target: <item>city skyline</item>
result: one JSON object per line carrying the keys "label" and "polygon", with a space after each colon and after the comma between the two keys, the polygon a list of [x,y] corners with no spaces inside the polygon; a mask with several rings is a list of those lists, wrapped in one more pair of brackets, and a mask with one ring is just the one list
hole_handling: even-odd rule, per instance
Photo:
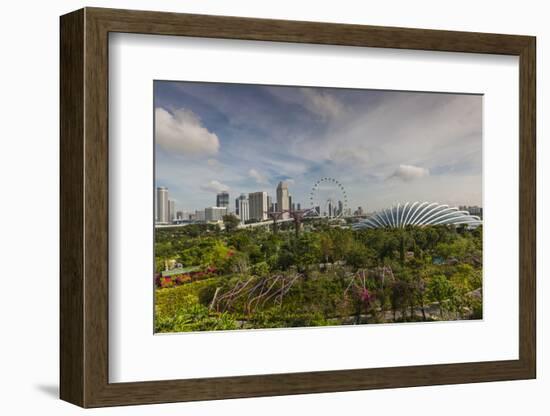
{"label": "city skyline", "polygon": [[[244,222],[250,219],[268,220],[269,213],[278,210],[279,203],[277,198],[272,203],[273,198],[267,190],[259,190],[249,193],[237,193],[238,197],[233,197],[228,191],[222,191],[216,194],[214,203],[203,207],[196,207],[190,210],[185,210],[176,205],[169,192],[168,188],[164,186],[158,186],[155,192],[155,222],[160,223],[168,223],[175,219],[180,220],[188,220],[189,215],[196,215],[198,211],[206,212],[206,210],[213,208],[226,208],[225,214],[234,214]],[[288,187],[284,182],[280,182],[277,187],[276,192],[281,185],[285,188],[287,192],[285,197],[287,202],[282,209],[286,211],[294,211],[309,207],[303,207],[301,202],[293,202],[292,195],[288,193]],[[258,202],[252,202],[252,209],[249,205],[252,199],[260,197]],[[245,210],[246,214],[241,214],[241,209]],[[181,214],[182,218],[178,218],[178,214]],[[290,218],[287,215],[282,218]],[[206,213],[205,218],[209,216]],[[235,202],[234,206],[231,201]]]}
{"label": "city skyline", "polygon": [[286,181],[293,201],[309,209],[309,189],[322,176],[336,177],[345,185],[349,196],[348,208],[366,207],[367,211],[375,211],[405,200],[428,200],[455,205],[482,205],[481,157],[482,143],[482,96],[476,95],[444,94],[386,91],[284,87],[155,81],[155,117],[156,187],[167,186],[178,211],[191,212],[215,205],[217,194],[223,191],[229,192],[229,210],[234,211],[235,197],[264,190],[276,203],[278,182]]}
{"label": "city skyline", "polygon": [[[192,221],[207,222],[212,221],[217,222],[222,221],[224,215],[232,214],[242,222],[240,223],[269,221],[271,212],[283,214],[280,219],[288,219],[293,211],[300,211],[304,212],[315,209],[319,215],[332,217],[336,215],[373,218],[372,216],[380,215],[384,210],[388,212],[395,209],[405,209],[409,205],[411,210],[416,206],[429,208],[435,205],[448,209],[444,211],[462,211],[483,219],[483,207],[478,205],[463,205],[449,206],[430,201],[409,201],[402,203],[396,203],[381,210],[369,211],[363,206],[352,207],[344,206],[341,200],[333,201],[323,208],[318,205],[311,207],[303,207],[300,202],[292,202],[292,194],[286,194],[288,205],[281,210],[278,202],[272,202],[272,198],[267,191],[258,191],[246,194],[242,193],[237,197],[233,199],[229,193],[225,191],[216,194],[215,204],[202,208],[198,208],[192,211],[183,211],[176,207],[174,201],[169,198],[169,189],[163,186],[156,188],[155,207],[155,223],[160,224],[166,224],[178,219],[185,222]],[[161,207],[167,205],[169,207],[163,216]],[[277,187],[277,191],[286,185],[281,181]],[[232,198],[235,204],[233,209],[231,203]]]}

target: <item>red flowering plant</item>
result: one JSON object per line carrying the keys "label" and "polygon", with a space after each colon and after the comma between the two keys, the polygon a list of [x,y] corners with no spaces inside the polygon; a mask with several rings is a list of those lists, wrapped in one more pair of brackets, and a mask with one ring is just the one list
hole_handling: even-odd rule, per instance
{"label": "red flowering plant", "polygon": [[351,279],[344,293],[345,296],[350,292],[355,295],[354,297],[356,301],[355,318],[356,323],[363,323],[362,313],[368,315],[370,311],[374,312],[374,305],[375,295],[368,287],[368,281],[366,272],[362,270],[356,273]]}
{"label": "red flowering plant", "polygon": [[174,286],[174,283],[171,277],[162,277],[160,280],[160,287],[163,288],[169,288]]}
{"label": "red flowering plant", "polygon": [[176,284],[178,284],[178,285],[190,282],[192,279],[190,275],[188,274],[180,274],[175,277]]}
{"label": "red flowering plant", "polygon": [[364,305],[367,310],[374,299],[374,294],[372,294],[369,290],[365,288],[360,293],[360,298]]}

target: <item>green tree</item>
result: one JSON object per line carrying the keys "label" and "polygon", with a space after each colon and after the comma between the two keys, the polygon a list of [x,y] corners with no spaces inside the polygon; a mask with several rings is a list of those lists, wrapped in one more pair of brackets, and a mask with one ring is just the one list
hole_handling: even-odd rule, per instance
{"label": "green tree", "polygon": [[332,239],[329,234],[325,233],[323,233],[320,238],[320,248],[323,259],[323,262],[327,263],[332,262],[334,255],[334,244]]}
{"label": "green tree", "polygon": [[294,236],[290,237],[288,243],[284,246],[280,260],[282,260],[283,269],[287,269],[291,266],[296,266],[300,272],[304,272],[308,270],[309,266],[317,266],[322,255],[322,246],[317,235],[310,233],[301,235],[297,238]]}
{"label": "green tree", "polygon": [[224,262],[223,267],[223,271],[227,273],[231,273],[244,274],[249,271],[249,259],[247,253],[237,252],[233,252]]}
{"label": "green tree", "polygon": [[265,262],[260,262],[253,265],[251,269],[252,274],[253,274],[260,277],[268,275],[270,271],[270,268],[268,263],[264,261]]}
{"label": "green tree", "polygon": [[334,261],[344,260],[349,253],[353,250],[355,245],[355,241],[352,234],[350,230],[333,229],[329,234],[332,241]]}
{"label": "green tree", "polygon": [[155,268],[157,272],[165,270],[166,266],[166,262],[175,256],[171,242],[156,242],[155,247]]}
{"label": "green tree", "polygon": [[428,290],[432,298],[438,302],[440,311],[440,315],[442,318],[445,306],[445,302],[452,296],[454,292],[454,288],[445,275],[440,274],[432,277],[428,285]]}
{"label": "green tree", "polygon": [[401,264],[403,265],[405,261],[405,257],[406,253],[412,245],[413,245],[414,241],[409,234],[408,230],[402,229],[398,229],[397,238],[398,238],[399,246],[399,256]]}
{"label": "green tree", "polygon": [[224,215],[222,219],[223,219],[224,226],[226,231],[229,232],[235,231],[240,223],[240,219],[233,215]]}
{"label": "green tree", "polygon": [[348,265],[352,266],[357,269],[366,268],[375,263],[375,259],[376,255],[373,251],[359,242],[355,242],[346,254],[344,259]]}
{"label": "green tree", "polygon": [[393,314],[393,320],[396,321],[396,313],[399,309],[402,315],[402,319],[405,320],[405,312],[407,304],[406,302],[407,298],[407,292],[408,290],[406,281],[397,280],[390,286],[391,290],[390,295],[391,306]]}

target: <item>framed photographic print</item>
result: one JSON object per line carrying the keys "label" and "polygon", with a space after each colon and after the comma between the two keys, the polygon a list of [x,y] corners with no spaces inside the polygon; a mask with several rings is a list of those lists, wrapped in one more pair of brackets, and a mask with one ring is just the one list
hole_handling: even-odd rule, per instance
{"label": "framed photographic print", "polygon": [[61,399],[86,407],[154,403],[522,379],[536,377],[535,288],[535,37],[88,8],[61,17]]}

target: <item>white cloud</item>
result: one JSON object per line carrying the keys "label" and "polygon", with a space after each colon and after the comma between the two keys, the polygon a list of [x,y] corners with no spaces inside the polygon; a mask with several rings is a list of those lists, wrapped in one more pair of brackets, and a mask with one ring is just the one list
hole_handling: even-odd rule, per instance
{"label": "white cloud", "polygon": [[268,182],[266,176],[254,169],[253,168],[249,170],[249,176],[255,180],[258,184],[267,184]]}
{"label": "white cloud", "polygon": [[212,180],[206,184],[204,184],[200,186],[201,190],[209,192],[213,192],[216,193],[229,190],[228,186],[216,180]]}
{"label": "white cloud", "polygon": [[339,147],[333,150],[330,154],[330,160],[336,163],[349,166],[353,166],[355,168],[360,168],[365,166],[369,164],[370,160],[370,154],[366,149],[359,146],[352,147],[354,148]]}
{"label": "white cloud", "polygon": [[192,112],[183,108],[176,110],[172,114],[162,108],[155,108],[155,136],[158,144],[165,149],[169,151],[192,156],[213,155],[218,152],[220,145],[219,140],[216,134],[209,131],[202,125],[200,119]]}
{"label": "white cloud", "polygon": [[[235,105],[237,99],[232,86],[227,92],[206,85],[188,84],[195,97],[209,97],[208,103],[226,116],[235,134],[227,137],[232,145],[221,144],[217,153],[183,162],[176,152],[159,152],[163,162],[157,164],[157,179],[169,185],[171,194],[193,207],[204,207],[212,203],[212,192],[201,191],[199,187],[215,178],[230,185],[233,194],[261,189],[274,190],[279,179],[291,177],[296,179],[292,192],[294,199],[303,204],[308,201],[310,187],[319,177],[332,176],[343,182],[349,196],[349,204],[355,208],[359,205],[370,210],[386,207],[397,201],[423,200],[447,203],[476,204],[480,202],[481,189],[482,97],[469,95],[384,92],[379,91],[365,92],[326,89],[265,87],[270,94],[246,95],[246,111]],[[184,94],[176,107],[195,109]],[[206,121],[208,113],[197,107],[196,114]],[[272,185],[257,183],[256,178],[266,176]],[[274,123],[280,123],[283,131],[273,128]],[[218,132],[217,128],[208,124],[211,132]],[[220,167],[216,161],[223,161]]]}
{"label": "white cloud", "polygon": [[411,165],[400,165],[390,177],[391,178],[397,178],[407,182],[428,176],[430,174],[428,169]]}
{"label": "white cloud", "polygon": [[311,88],[302,88],[301,90],[305,98],[306,98],[305,105],[308,110],[320,116],[324,119],[335,118],[341,115],[344,110],[344,105],[334,97],[328,93],[324,92],[320,92]]}

